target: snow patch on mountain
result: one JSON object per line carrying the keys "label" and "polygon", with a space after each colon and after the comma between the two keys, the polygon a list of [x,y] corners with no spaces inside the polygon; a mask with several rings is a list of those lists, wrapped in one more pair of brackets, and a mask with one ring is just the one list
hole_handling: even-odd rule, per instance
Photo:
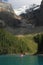
{"label": "snow patch on mountain", "polygon": [[14,13],[15,11],[16,15],[20,15],[22,13],[27,13],[25,12],[27,8],[28,9],[30,7],[26,6],[22,6],[22,7],[18,9],[14,9]]}

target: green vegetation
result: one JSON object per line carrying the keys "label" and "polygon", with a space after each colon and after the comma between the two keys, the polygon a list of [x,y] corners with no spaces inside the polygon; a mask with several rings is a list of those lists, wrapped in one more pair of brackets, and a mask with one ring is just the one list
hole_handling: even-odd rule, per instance
{"label": "green vegetation", "polygon": [[37,45],[33,39],[33,35],[32,34],[30,35],[25,35],[21,36],[17,35],[19,36],[13,35],[10,33],[9,33],[6,31],[2,29],[0,29],[0,55],[5,54],[18,54],[22,53],[25,54],[26,53],[33,54],[37,52]]}
{"label": "green vegetation", "polygon": [[34,40],[38,45],[37,54],[43,54],[43,33],[39,33],[41,34],[38,34],[34,36]]}

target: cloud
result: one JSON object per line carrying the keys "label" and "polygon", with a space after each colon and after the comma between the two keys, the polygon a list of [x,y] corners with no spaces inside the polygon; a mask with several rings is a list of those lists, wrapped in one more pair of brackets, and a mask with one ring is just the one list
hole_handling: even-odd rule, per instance
{"label": "cloud", "polygon": [[21,6],[33,4],[40,4],[42,0],[10,0],[8,1],[12,4],[13,8],[20,8]]}
{"label": "cloud", "polygon": [[25,10],[29,8],[26,6],[22,6],[22,7],[18,9],[14,9],[14,10],[16,14],[16,15],[20,15],[21,13],[25,13]]}

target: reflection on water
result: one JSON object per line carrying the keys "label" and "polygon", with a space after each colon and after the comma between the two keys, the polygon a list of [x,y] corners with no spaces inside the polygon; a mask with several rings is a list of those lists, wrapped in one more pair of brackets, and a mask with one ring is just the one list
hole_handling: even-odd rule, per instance
{"label": "reflection on water", "polygon": [[43,65],[43,56],[38,56],[38,61],[39,65]]}
{"label": "reflection on water", "polygon": [[11,55],[12,56],[8,55],[10,56],[6,55],[7,56],[4,55],[2,56],[0,56],[0,65],[43,65],[43,56],[23,56],[23,57]]}

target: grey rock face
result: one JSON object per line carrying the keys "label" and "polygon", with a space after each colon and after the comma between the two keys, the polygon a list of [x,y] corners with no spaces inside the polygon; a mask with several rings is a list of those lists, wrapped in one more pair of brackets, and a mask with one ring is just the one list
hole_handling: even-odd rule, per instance
{"label": "grey rock face", "polygon": [[11,4],[7,3],[2,3],[4,2],[1,3],[0,1],[0,11],[4,11],[4,10],[9,12],[13,12],[14,13],[13,9]]}
{"label": "grey rock face", "polygon": [[14,16],[16,16],[16,15],[13,10],[12,5],[8,3],[0,3],[0,20],[3,20],[1,21],[0,25],[1,23],[0,27],[2,25],[2,21],[7,25],[5,26],[11,26],[11,27],[15,26],[15,23],[17,26],[18,20],[16,20]]}
{"label": "grey rock face", "polygon": [[42,1],[40,7],[39,18],[39,23],[42,27],[43,25],[43,0]]}
{"label": "grey rock face", "polygon": [[5,22],[2,20],[0,20],[0,28],[4,28],[5,26]]}

